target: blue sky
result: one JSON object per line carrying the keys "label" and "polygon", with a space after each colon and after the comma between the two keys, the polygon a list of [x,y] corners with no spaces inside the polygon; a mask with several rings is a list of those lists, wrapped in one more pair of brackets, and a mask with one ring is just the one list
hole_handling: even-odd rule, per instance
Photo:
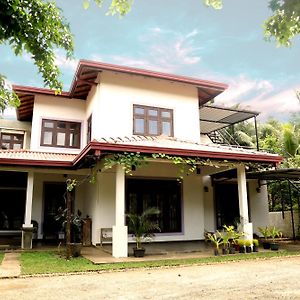
{"label": "blue sky", "polygon": [[[271,116],[282,120],[287,119],[292,112],[300,113],[300,104],[293,91],[300,88],[300,62],[299,58],[300,42],[299,38],[294,41],[292,48],[277,48],[274,42],[263,41],[262,23],[271,13],[267,6],[267,1],[255,0],[224,1],[223,9],[218,11],[205,7],[200,0],[136,0],[131,12],[123,18],[105,16],[106,8],[98,9],[93,3],[87,11],[82,8],[82,0],[57,0],[58,5],[69,22],[75,38],[75,52],[73,60],[66,61],[63,51],[57,51],[57,62],[63,73],[64,90],[68,90],[72,80],[78,59],[87,59],[148,69],[218,81],[229,84],[230,88],[216,99],[216,103],[229,106],[238,103],[245,107],[262,112],[261,120]],[[28,54],[21,57],[16,58],[8,46],[0,46],[0,70],[11,82],[22,85],[43,86],[42,79]]]}

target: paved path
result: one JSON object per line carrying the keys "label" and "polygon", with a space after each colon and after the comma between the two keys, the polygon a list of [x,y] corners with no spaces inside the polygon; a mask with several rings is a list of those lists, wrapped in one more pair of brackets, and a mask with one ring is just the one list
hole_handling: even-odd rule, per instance
{"label": "paved path", "polygon": [[12,253],[5,253],[4,258],[1,265],[0,266],[0,278],[4,278],[15,277],[20,276],[21,272],[19,257],[20,259],[20,253],[10,252]]}
{"label": "paved path", "polygon": [[120,272],[94,273],[79,275],[23,278],[0,280],[0,300],[11,300],[20,299],[24,300],[53,299],[70,299],[74,300],[103,299],[115,299],[119,300],[134,299],[181,299],[185,300],[196,299],[225,299],[260,299],[285,300],[300,299],[300,257],[288,257],[263,260],[245,261],[208,265],[183,267],[135,270]]}

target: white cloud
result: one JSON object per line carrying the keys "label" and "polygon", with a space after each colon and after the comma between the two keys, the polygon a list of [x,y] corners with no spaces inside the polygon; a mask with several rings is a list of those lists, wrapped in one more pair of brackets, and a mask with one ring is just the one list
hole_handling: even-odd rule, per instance
{"label": "white cloud", "polygon": [[265,119],[269,117],[275,117],[281,119],[287,118],[289,114],[295,112],[300,112],[300,105],[299,101],[295,95],[295,91],[298,87],[288,87],[283,91],[278,89],[275,83],[273,83],[267,80],[256,80],[247,78],[245,75],[240,75],[239,77],[228,80],[229,88],[215,99],[217,104],[223,104],[227,106],[232,106],[239,103],[242,108],[246,108],[260,112],[260,118]]}
{"label": "white cloud", "polygon": [[76,70],[78,63],[79,60],[75,59],[68,59],[65,55],[60,52],[57,51],[55,54],[56,54],[55,60],[55,64],[59,67],[63,69],[74,71]]}

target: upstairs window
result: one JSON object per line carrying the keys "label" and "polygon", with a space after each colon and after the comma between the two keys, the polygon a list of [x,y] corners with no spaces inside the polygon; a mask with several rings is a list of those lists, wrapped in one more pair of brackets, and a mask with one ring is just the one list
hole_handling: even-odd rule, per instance
{"label": "upstairs window", "polygon": [[1,148],[4,149],[15,149],[15,150],[19,149],[23,149],[24,135],[22,134],[18,134],[6,133],[2,132],[0,138]]}
{"label": "upstairs window", "polygon": [[133,133],[137,135],[155,136],[164,135],[169,136],[173,136],[173,109],[168,109],[153,107],[144,106],[138,105],[133,105]]}
{"label": "upstairs window", "polygon": [[80,148],[81,123],[54,120],[42,119],[41,145],[44,146],[54,147],[75,148]]}

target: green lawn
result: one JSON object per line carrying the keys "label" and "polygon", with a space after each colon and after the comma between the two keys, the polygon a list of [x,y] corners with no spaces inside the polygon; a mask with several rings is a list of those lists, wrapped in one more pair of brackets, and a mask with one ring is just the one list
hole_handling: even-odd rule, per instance
{"label": "green lawn", "polygon": [[284,250],[277,252],[263,252],[247,254],[240,254],[223,256],[202,258],[197,258],[179,259],[137,262],[129,262],[109,264],[105,264],[95,265],[86,259],[81,257],[72,259],[68,261],[64,258],[59,256],[56,252],[25,252],[21,254],[21,266],[23,275],[54,273],[60,273],[79,272],[90,271],[113,270],[139,268],[146,268],[168,266],[179,266],[197,264],[206,264],[230,261],[250,260],[261,259],[266,259],[274,257],[280,257],[294,255],[299,255],[299,253]]}
{"label": "green lawn", "polygon": [[2,261],[4,257],[4,252],[0,252],[0,266],[2,262]]}

